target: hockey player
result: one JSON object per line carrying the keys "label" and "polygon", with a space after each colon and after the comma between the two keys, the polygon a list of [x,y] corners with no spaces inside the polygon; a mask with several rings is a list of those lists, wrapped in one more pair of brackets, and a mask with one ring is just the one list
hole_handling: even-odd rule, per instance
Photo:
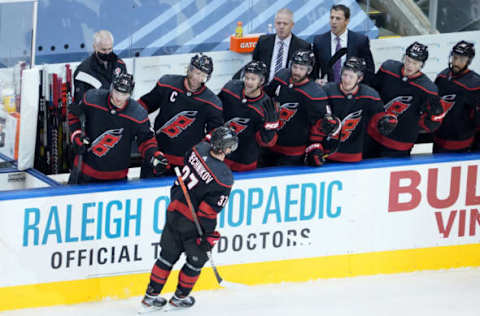
{"label": "hockey player", "polygon": [[328,103],[334,116],[339,118],[342,122],[340,131],[324,142],[324,148],[329,150],[328,160],[344,162],[354,162],[362,160],[362,156],[365,138],[368,124],[382,135],[388,135],[396,127],[397,121],[394,115],[385,113],[383,104],[377,92],[370,87],[362,83],[366,69],[366,63],[362,58],[354,57],[350,57],[345,62],[341,71],[341,80],[339,84],[333,82],[327,84],[323,87],[328,97]]}
{"label": "hockey player", "polygon": [[93,54],[79,64],[75,71],[73,76],[74,80],[74,102],[80,103],[85,92],[90,89],[109,89],[114,76],[127,72],[125,64],[113,51],[113,36],[108,30],[102,30],[95,33],[93,46],[94,52]]}
{"label": "hockey player", "polygon": [[143,312],[162,308],[168,301],[164,298],[159,296],[166,282],[173,267],[183,252],[186,256],[186,262],[180,270],[177,287],[175,293],[169,302],[173,306],[186,308],[194,305],[195,299],[189,295],[200,274],[202,268],[208,259],[207,252],[211,250],[220,237],[219,233],[215,230],[217,222],[217,215],[226,206],[233,183],[232,173],[224,161],[225,156],[234,151],[238,145],[238,138],[233,130],[226,126],[222,126],[212,131],[210,143],[206,142],[199,143],[186,153],[182,170],[182,176],[184,180],[200,225],[203,231],[202,238],[198,234],[191,211],[181,188],[176,181],[171,189],[171,201],[167,209],[166,221],[160,240],[161,251],[152,269],[148,286],[142,302]]}
{"label": "hockey player", "polygon": [[376,87],[385,105],[385,111],[397,117],[398,125],[390,135],[383,135],[376,129],[371,126],[368,129],[369,140],[365,150],[365,156],[369,158],[382,156],[391,157],[402,157],[409,156],[412,148],[417,138],[420,129],[430,133],[440,126],[445,110],[439,97],[437,87],[421,70],[428,57],[428,47],[415,41],[407,48],[402,62],[391,60],[384,61],[376,75]]}
{"label": "hockey player", "polygon": [[256,169],[260,146],[267,147],[275,145],[277,137],[276,131],[279,125],[279,111],[268,95],[262,90],[262,86],[266,79],[267,71],[267,65],[261,61],[251,61],[244,67],[243,74],[243,81],[239,80],[231,80],[224,86],[219,94],[219,97],[223,105],[223,114],[226,124],[234,128],[239,138],[239,148],[225,159],[225,163],[230,167],[232,171],[244,171]]}
{"label": "hockey player", "polygon": [[435,153],[446,152],[464,152],[469,150],[473,144],[475,135],[475,130],[480,128],[478,121],[480,106],[480,75],[468,68],[475,55],[474,44],[465,41],[461,41],[453,46],[449,59],[449,67],[442,71],[437,77],[435,82],[438,87],[440,96],[448,107],[448,111],[440,127],[435,133],[433,150]]}
{"label": "hockey player", "polygon": [[[76,155],[74,162],[74,172],[71,173],[69,183],[87,183],[125,180],[127,176],[130,158],[131,142],[136,138],[140,152],[145,161],[151,164],[157,175],[164,172],[168,162],[158,148],[153,133],[150,128],[150,124],[147,113],[137,102],[130,98],[134,86],[133,77],[129,74],[121,74],[114,78],[111,90],[99,89],[91,89],[86,92],[80,104],[73,104],[69,110],[69,123],[73,148]],[[81,166],[79,166],[79,158],[81,154],[83,159]],[[82,123],[84,119],[85,130],[82,130]]]}
{"label": "hockey player", "polygon": [[313,69],[315,55],[309,50],[299,50],[294,53],[290,62],[290,67],[282,69],[276,74],[265,90],[275,101],[280,103],[280,117],[277,142],[274,146],[267,148],[262,158],[265,165],[302,165],[306,159],[308,165],[317,166],[322,165],[324,152],[321,143],[324,137],[334,130],[336,121],[327,119],[326,104],[327,98],[322,88],[309,79],[309,75]]}
{"label": "hockey player", "polygon": [[[191,60],[186,76],[178,75],[165,75],[160,78],[153,89],[138,100],[150,114],[160,108],[160,110],[154,121],[154,129],[159,146],[166,156],[172,166],[183,166],[183,157],[187,150],[202,140],[210,131],[223,124],[222,103],[218,98],[205,84],[209,79],[213,71],[213,62],[211,58],[202,54],[196,54]],[[149,164],[143,164],[141,172],[141,178],[147,178],[153,176]]]}

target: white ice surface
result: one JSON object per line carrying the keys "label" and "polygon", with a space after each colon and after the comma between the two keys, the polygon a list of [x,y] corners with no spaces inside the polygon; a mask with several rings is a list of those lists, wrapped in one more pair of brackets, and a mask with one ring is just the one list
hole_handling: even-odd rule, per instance
{"label": "white ice surface", "polygon": [[[197,300],[197,304],[192,309],[172,312],[176,316],[184,315],[205,316],[269,316],[308,316],[312,315],[345,316],[393,316],[397,315],[402,316],[480,316],[480,267],[453,270],[429,271],[390,275],[384,275],[339,279],[320,280],[302,283],[288,283],[271,285],[251,286],[241,289],[229,289],[193,292]],[[78,315],[93,316],[134,316],[139,306],[140,297],[125,300],[97,302],[66,306],[18,310],[0,313],[6,316],[37,316],[41,315],[56,316],[74,316]],[[145,315],[166,315],[170,313],[156,312]]]}

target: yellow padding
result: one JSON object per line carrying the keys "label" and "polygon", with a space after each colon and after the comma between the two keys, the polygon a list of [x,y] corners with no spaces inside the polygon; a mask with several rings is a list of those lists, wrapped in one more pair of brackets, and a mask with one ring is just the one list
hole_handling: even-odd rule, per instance
{"label": "yellow padding", "polygon": [[[420,270],[432,270],[476,266],[480,266],[480,244],[465,245],[403,250],[344,255],[236,265],[223,266],[219,267],[220,273],[225,280],[253,285],[285,282],[299,282],[322,278],[335,278],[365,275],[399,273]],[[92,301],[97,301],[108,298],[119,299],[143,295],[148,282],[149,273],[124,275],[80,280],[0,288],[0,311],[5,310],[56,305],[73,304]],[[204,269],[194,290],[203,290],[219,288],[210,267]],[[170,276],[164,292],[173,292],[178,278],[178,272],[174,271]]]}

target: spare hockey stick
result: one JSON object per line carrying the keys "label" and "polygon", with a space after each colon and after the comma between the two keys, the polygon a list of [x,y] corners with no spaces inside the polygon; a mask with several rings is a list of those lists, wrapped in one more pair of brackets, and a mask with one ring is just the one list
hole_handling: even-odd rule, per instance
{"label": "spare hockey stick", "polygon": [[[203,236],[203,231],[201,227],[189,194],[181,175],[179,168],[175,166],[174,170],[176,174],[177,178],[191,212],[199,236]],[[213,260],[211,251],[207,251],[207,255],[214,273],[217,281],[220,286],[229,287],[241,287],[246,285],[242,284],[225,281],[220,275],[216,266]]]}

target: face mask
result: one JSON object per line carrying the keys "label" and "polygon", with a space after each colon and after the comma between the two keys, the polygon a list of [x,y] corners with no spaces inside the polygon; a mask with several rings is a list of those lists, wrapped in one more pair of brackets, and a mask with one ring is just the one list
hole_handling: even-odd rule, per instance
{"label": "face mask", "polygon": [[111,52],[107,54],[98,52],[96,53],[99,59],[103,61],[110,62],[114,62],[116,59],[115,53]]}

